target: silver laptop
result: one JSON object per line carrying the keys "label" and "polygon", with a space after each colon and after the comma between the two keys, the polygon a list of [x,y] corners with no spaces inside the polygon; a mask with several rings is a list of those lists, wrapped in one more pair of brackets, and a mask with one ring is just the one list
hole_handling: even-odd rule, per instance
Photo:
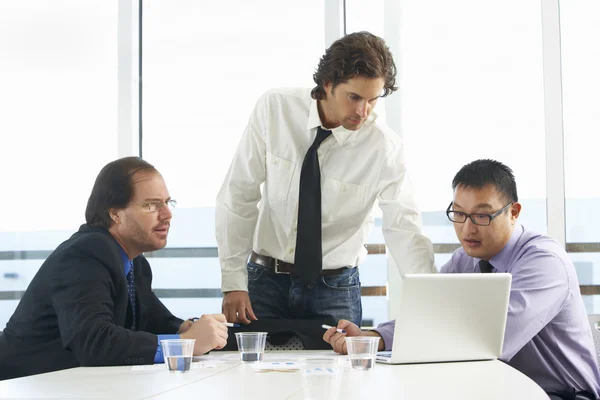
{"label": "silver laptop", "polygon": [[378,353],[376,361],[393,364],[440,362],[495,359],[501,355],[507,316],[511,281],[511,275],[506,273],[459,273],[457,274],[406,274],[400,281],[400,287],[390,300],[394,305],[392,318],[396,320],[392,351]]}

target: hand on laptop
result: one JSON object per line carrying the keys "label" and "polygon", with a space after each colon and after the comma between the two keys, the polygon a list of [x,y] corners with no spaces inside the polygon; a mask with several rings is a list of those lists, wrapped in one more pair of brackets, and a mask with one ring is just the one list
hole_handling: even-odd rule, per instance
{"label": "hand on laptop", "polygon": [[[340,320],[335,328],[333,327],[327,330],[323,336],[323,340],[330,344],[335,352],[341,354],[347,354],[347,349],[345,339],[348,336],[380,336],[376,331],[363,331],[355,324],[347,320]],[[383,341],[380,340],[378,350],[383,350],[384,346]],[[345,330],[346,333],[337,332],[338,329]]]}

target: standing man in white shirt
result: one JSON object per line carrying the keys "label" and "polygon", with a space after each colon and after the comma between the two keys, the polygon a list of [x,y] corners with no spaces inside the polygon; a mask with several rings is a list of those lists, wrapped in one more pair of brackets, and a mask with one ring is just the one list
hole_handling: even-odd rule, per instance
{"label": "standing man in white shirt", "polygon": [[259,318],[318,318],[347,319],[359,325],[363,319],[358,265],[366,258],[365,240],[373,223],[372,209],[377,199],[382,212],[382,230],[390,252],[402,272],[435,272],[432,243],[421,233],[421,222],[405,167],[403,144],[398,136],[380,121],[373,109],[378,99],[394,92],[396,69],[391,52],[382,39],[367,32],[351,33],[334,42],[321,59],[313,77],[316,85],[313,89],[279,89],[268,91],[258,100],[218,196],[216,204],[216,231],[222,275],[223,311],[229,321],[248,323]]}

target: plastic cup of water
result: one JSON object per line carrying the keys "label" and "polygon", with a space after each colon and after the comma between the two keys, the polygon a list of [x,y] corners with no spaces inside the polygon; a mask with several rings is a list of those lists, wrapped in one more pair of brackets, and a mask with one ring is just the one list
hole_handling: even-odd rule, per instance
{"label": "plastic cup of water", "polygon": [[354,337],[346,337],[346,344],[351,366],[353,369],[366,371],[373,369],[375,365],[375,361],[380,339],[380,337],[368,336],[358,336]]}
{"label": "plastic cup of water", "polygon": [[266,332],[237,332],[235,334],[240,356],[242,362],[259,362],[263,360],[267,334]]}
{"label": "plastic cup of water", "polygon": [[166,367],[168,372],[178,372],[182,373],[187,372],[191,369],[195,339],[170,339],[166,340],[160,340]]}

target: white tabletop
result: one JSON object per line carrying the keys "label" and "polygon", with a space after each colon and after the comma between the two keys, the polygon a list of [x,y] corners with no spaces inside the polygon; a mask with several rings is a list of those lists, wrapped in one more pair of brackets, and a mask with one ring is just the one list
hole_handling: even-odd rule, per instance
{"label": "white tabletop", "polygon": [[[305,380],[306,371],[333,366],[338,375],[333,378],[326,376],[326,384],[340,388],[337,398],[346,399],[384,398],[425,400],[430,399],[508,399],[547,400],[545,393],[530,379],[516,370],[499,361],[401,365],[377,364],[372,371],[357,371],[350,368],[347,357],[334,355],[331,351],[306,351],[302,352],[268,352],[261,366],[240,363],[237,353],[221,352],[202,357],[200,362],[195,362],[190,372],[183,374],[166,372],[163,365],[135,367],[107,367],[77,368],[0,382],[0,398],[81,399],[121,398],[134,399],[183,399],[187,398],[252,399],[304,399],[303,384],[316,385],[322,384],[323,380]],[[291,370],[273,370],[281,367],[268,364],[274,362],[283,363],[281,368],[290,368]],[[285,365],[285,361],[293,362],[293,365]],[[268,365],[270,370],[260,370]]]}

